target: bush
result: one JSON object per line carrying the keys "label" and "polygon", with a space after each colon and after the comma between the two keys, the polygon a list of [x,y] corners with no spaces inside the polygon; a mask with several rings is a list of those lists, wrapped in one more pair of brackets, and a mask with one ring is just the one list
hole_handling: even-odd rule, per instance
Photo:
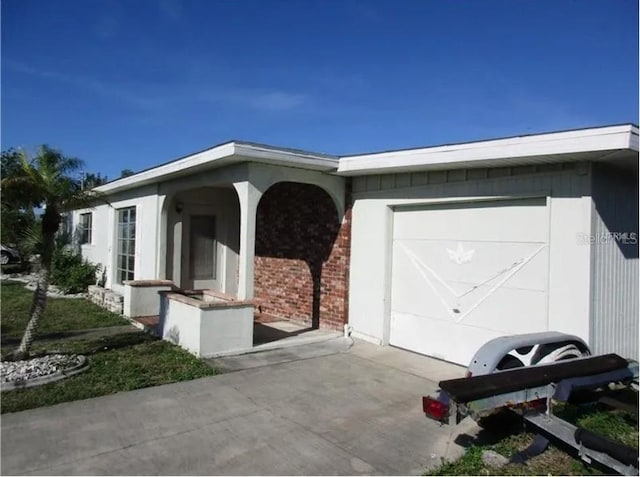
{"label": "bush", "polygon": [[93,264],[82,258],[81,254],[61,247],[56,247],[52,261],[51,282],[54,284],[65,294],[72,293],[80,293],[86,291],[89,285],[95,284],[96,276],[100,269],[100,265]]}
{"label": "bush", "polygon": [[3,274],[19,274],[24,273],[29,271],[29,267],[27,263],[20,262],[18,263],[13,263],[2,265],[0,265],[0,269]]}

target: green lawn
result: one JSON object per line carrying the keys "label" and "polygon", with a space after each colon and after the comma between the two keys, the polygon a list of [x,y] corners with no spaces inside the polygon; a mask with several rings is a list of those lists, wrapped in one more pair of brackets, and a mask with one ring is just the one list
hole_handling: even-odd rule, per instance
{"label": "green lawn", "polygon": [[[46,331],[42,335],[47,340],[34,342],[32,354],[60,352],[82,354],[88,357],[90,365],[87,371],[55,383],[2,393],[0,407],[2,413],[13,412],[70,401],[94,397],[179,381],[194,379],[215,374],[214,370],[203,361],[171,343],[157,339],[143,332],[137,331],[87,339],[54,338],[52,333],[128,324],[121,317],[102,310],[84,299],[54,299],[49,301],[41,329]],[[17,343],[5,344],[5,329],[13,334],[9,336],[20,336],[26,322],[31,293],[23,288],[22,284],[7,284],[3,282],[1,291],[3,355],[8,355]]]}
{"label": "green lawn", "polygon": [[[501,468],[486,467],[481,458],[483,450],[493,450],[506,457],[510,457],[515,453],[524,449],[532,442],[533,434],[516,430],[518,426],[511,425],[509,429],[480,431],[486,436],[493,434],[494,440],[488,439],[490,443],[471,445],[460,459],[453,462],[446,462],[424,475],[603,475],[599,469],[587,465],[578,458],[552,443],[544,453],[528,460],[525,464],[509,464]],[[630,415],[623,411],[609,409],[601,405],[578,407],[570,404],[554,410],[557,415],[578,426],[633,447],[638,447],[638,424]]]}
{"label": "green lawn", "polygon": [[202,361],[176,346],[165,341],[158,340],[143,332],[110,336],[94,340],[58,341],[34,346],[34,352],[69,352],[82,354],[88,357],[91,366],[87,371],[55,383],[47,385],[2,393],[1,413],[13,412],[70,401],[94,397],[168,383],[194,379],[215,374],[214,370]]}
{"label": "green lawn", "polygon": [[527,433],[520,433],[506,437],[495,444],[489,445],[472,445],[461,458],[453,462],[446,462],[424,475],[602,475],[594,469],[587,466],[557,447],[551,446],[542,454],[530,459],[524,464],[509,464],[500,468],[489,467],[484,464],[481,457],[483,450],[491,449],[508,458],[517,451],[524,450],[532,441],[534,435]]}
{"label": "green lawn", "polygon": [[[85,299],[49,298],[47,302],[46,310],[39,326],[39,335],[44,338],[51,334],[69,331],[123,325],[129,324],[126,320],[119,316],[101,308]],[[25,289],[24,283],[4,281],[1,284],[1,296],[0,307],[1,313],[0,324],[3,344],[21,337],[27,325],[33,292]]]}

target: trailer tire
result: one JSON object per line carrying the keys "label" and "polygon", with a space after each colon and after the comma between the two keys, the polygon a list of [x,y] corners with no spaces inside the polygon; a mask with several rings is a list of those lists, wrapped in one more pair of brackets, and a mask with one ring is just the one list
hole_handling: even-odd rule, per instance
{"label": "trailer tire", "polygon": [[517,358],[510,355],[505,355],[495,368],[499,371],[504,370],[513,369],[517,368],[524,367],[524,363]]}
{"label": "trailer tire", "polygon": [[503,435],[503,437],[511,434],[521,432],[523,429],[523,421],[521,417],[515,413],[503,408],[491,415],[481,418],[476,421],[478,426],[484,430],[489,431],[498,441]]}
{"label": "trailer tire", "polygon": [[[477,421],[478,426],[486,430],[494,432],[504,432],[504,429],[512,429],[520,423],[521,423],[521,417],[508,410],[503,408],[488,416],[481,418]],[[511,355],[506,354],[501,360],[496,367],[496,371],[501,371],[525,367],[524,363],[519,359]]]}

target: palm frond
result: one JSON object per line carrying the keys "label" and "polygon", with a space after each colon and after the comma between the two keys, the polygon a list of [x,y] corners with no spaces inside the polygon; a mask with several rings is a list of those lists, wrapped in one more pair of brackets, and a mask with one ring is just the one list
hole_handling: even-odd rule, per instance
{"label": "palm frond", "polygon": [[60,202],[60,211],[67,212],[77,209],[92,208],[102,204],[111,205],[105,194],[94,190],[82,190],[74,194],[70,195]]}
{"label": "palm frond", "polygon": [[20,237],[20,247],[23,254],[30,255],[28,256],[42,253],[43,241],[41,222],[34,222],[25,230],[23,232]]}
{"label": "palm frond", "polygon": [[37,168],[37,158],[29,159],[27,153],[22,149],[19,150],[21,164],[22,166],[23,177],[28,178],[31,182],[31,186],[24,194],[31,193],[35,190],[39,190],[41,192],[38,196],[44,196],[47,188],[46,183],[43,176]]}
{"label": "palm frond", "polygon": [[39,163],[46,172],[47,177],[51,179],[68,175],[79,170],[84,166],[84,162],[78,158],[72,157],[64,156],[61,151],[52,148],[45,144],[39,148],[39,153],[37,157]]}
{"label": "palm frond", "polygon": [[2,191],[2,195],[3,203],[12,204],[17,204],[21,207],[39,206],[44,202],[45,196],[38,182],[35,182],[33,178],[29,175],[3,178],[0,183],[0,187]]}

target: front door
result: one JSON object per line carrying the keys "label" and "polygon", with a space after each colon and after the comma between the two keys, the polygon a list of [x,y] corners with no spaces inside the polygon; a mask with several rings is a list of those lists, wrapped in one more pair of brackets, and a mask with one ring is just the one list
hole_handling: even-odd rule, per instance
{"label": "front door", "polygon": [[220,289],[218,266],[219,266],[216,215],[189,215],[188,226],[186,227],[187,235],[184,241],[185,249],[186,266],[184,270],[185,278],[184,283],[194,289]]}

